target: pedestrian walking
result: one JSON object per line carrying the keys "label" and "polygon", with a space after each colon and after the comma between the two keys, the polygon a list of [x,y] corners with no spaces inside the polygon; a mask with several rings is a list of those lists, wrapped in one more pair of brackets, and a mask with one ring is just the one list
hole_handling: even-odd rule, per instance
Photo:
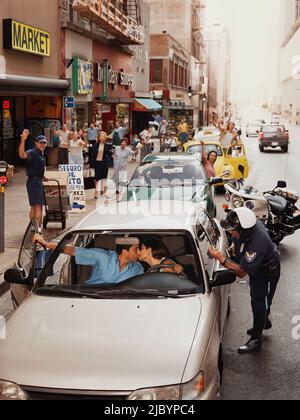
{"label": "pedestrian walking", "polygon": [[119,121],[117,121],[115,127],[115,128],[112,133],[111,136],[113,140],[113,145],[117,147],[119,147],[120,146],[122,141],[125,136],[126,132],[128,132],[128,130],[124,127],[123,127]]}
{"label": "pedestrian walking", "polygon": [[257,219],[253,211],[243,207],[230,212],[225,219],[222,220],[221,225],[232,237],[233,247],[231,252],[232,256],[232,260],[229,259],[214,248],[210,248],[209,252],[210,256],[216,259],[226,268],[235,272],[239,278],[243,278],[248,274],[250,278],[251,302],[253,315],[253,328],[246,333],[252,338],[245,345],[239,348],[239,353],[244,354],[260,352],[262,348],[262,336],[264,330],[268,330],[272,328],[272,324],[270,320],[271,307],[281,273],[281,267],[278,249],[271,239],[263,224]]}
{"label": "pedestrian walking", "polygon": [[[112,157],[112,146],[107,144],[107,134],[104,132],[100,132],[97,138],[97,143],[94,145],[92,154],[91,163],[91,167],[95,169],[95,199],[97,200],[100,195],[100,190],[103,196],[107,191],[107,182],[109,167],[109,163]],[[98,187],[101,183],[100,188]]]}
{"label": "pedestrian walking", "polygon": [[169,148],[171,153],[175,153],[178,152],[178,139],[176,137],[176,133],[174,132],[170,132],[169,139],[167,140],[167,144]]}
{"label": "pedestrian walking", "polygon": [[21,136],[21,142],[19,148],[19,157],[22,159],[27,161],[27,166],[26,171],[28,179],[27,182],[27,189],[30,206],[31,208],[29,216],[30,220],[36,220],[41,231],[42,225],[44,197],[43,181],[46,181],[45,175],[46,167],[46,160],[44,155],[47,145],[47,140],[45,136],[41,136],[37,137],[34,148],[25,152],[25,143],[30,133],[29,130],[24,130]]}
{"label": "pedestrian walking", "polygon": [[187,123],[185,119],[182,119],[178,127],[179,137],[180,142],[182,147],[187,141],[188,143],[189,135],[189,128]]}
{"label": "pedestrian walking", "polygon": [[75,130],[75,132],[70,134],[69,139],[70,139],[69,164],[72,165],[79,165],[84,166],[83,150],[86,146],[86,143],[82,140],[79,138],[79,134]]}
{"label": "pedestrian walking", "polygon": [[69,140],[69,136],[70,132],[68,129],[66,124],[63,124],[62,128],[56,132],[56,135],[59,136],[60,141],[59,148],[59,163],[63,165],[68,164],[68,160]]}
{"label": "pedestrian walking", "polygon": [[120,146],[115,148],[114,159],[114,179],[116,187],[116,194],[119,195],[122,189],[126,185],[128,177],[127,174],[127,166],[128,158],[138,154],[138,150],[134,152],[134,151],[127,147],[128,145],[128,141],[125,137],[122,141]]}

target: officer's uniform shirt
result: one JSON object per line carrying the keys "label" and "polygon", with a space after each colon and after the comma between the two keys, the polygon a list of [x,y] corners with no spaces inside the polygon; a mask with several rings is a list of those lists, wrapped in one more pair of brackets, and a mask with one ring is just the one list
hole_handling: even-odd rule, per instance
{"label": "officer's uniform shirt", "polygon": [[27,162],[27,176],[30,178],[38,178],[43,179],[45,175],[46,165],[46,161],[43,153],[38,151],[37,149],[33,149],[26,152],[28,157]]}
{"label": "officer's uniform shirt", "polygon": [[244,235],[239,239],[234,239],[235,251],[236,255],[235,260],[252,279],[260,275],[264,269],[264,265],[266,265],[273,259],[280,259],[276,245],[272,241],[262,222],[258,221],[255,227],[249,234]]}

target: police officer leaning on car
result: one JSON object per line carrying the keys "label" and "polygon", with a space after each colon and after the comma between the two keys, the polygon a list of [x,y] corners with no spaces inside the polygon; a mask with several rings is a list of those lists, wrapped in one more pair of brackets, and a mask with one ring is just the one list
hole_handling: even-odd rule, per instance
{"label": "police officer leaning on car", "polygon": [[212,247],[209,251],[210,256],[216,259],[226,268],[234,271],[239,278],[243,278],[248,274],[250,278],[251,301],[254,322],[253,328],[246,333],[252,337],[246,345],[239,348],[239,353],[242,354],[252,353],[261,351],[263,330],[271,329],[272,325],[269,319],[272,303],[280,277],[281,271],[279,252],[262,223],[258,220],[253,212],[246,208],[241,208],[228,213],[227,217],[221,221],[222,228],[231,234],[233,242],[232,253],[232,259],[228,259],[217,250]]}

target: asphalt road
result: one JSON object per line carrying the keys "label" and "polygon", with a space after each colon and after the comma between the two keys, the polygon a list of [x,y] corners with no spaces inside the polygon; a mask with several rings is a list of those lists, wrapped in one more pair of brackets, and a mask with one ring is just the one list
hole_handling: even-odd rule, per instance
{"label": "asphalt road", "polygon": [[[248,340],[246,330],[252,326],[252,319],[248,284],[244,282],[235,284],[232,293],[232,311],[227,330],[227,335],[224,347],[224,357],[225,369],[222,395],[224,400],[300,400],[300,329],[292,323],[294,317],[299,317],[298,326],[300,321],[300,231],[294,235],[284,240],[280,248],[283,272],[274,302],[272,314],[273,329],[265,334],[265,341],[263,350],[260,354],[249,356],[241,356],[237,354],[237,348]],[[278,180],[287,180],[289,190],[300,191],[299,177],[300,173],[300,128],[290,128],[291,143],[289,154],[283,154],[277,151],[264,153],[259,152],[257,139],[245,139],[251,171],[247,183],[265,191],[272,189],[276,184]],[[219,196],[218,202],[222,201]]]}

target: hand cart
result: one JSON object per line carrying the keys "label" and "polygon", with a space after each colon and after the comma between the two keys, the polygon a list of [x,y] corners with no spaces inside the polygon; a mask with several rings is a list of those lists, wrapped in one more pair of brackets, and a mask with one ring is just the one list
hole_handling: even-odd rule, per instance
{"label": "hand cart", "polygon": [[69,196],[66,203],[66,197],[62,197],[62,188],[59,180],[55,179],[48,179],[47,182],[44,182],[44,193],[46,214],[43,219],[43,228],[47,230],[48,223],[62,223],[62,229],[65,230],[66,228],[66,223],[68,214],[68,210],[70,210],[70,205]]}

